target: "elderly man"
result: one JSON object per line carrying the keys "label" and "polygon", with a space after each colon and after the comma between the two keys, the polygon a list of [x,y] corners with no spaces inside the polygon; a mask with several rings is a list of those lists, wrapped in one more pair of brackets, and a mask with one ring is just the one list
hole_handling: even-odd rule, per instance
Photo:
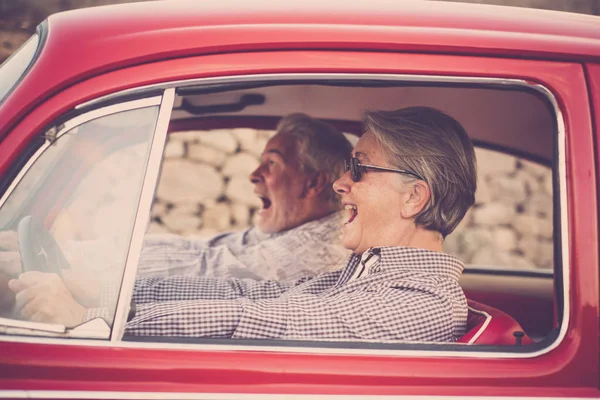
{"label": "elderly man", "polygon": [[[127,324],[126,335],[208,336],[213,337],[396,341],[454,341],[464,334],[467,314],[466,300],[458,281],[464,265],[459,260],[441,252],[444,237],[452,232],[473,203],[476,186],[476,166],[473,146],[461,125],[445,113],[426,107],[414,107],[393,111],[367,112],[365,118],[366,130],[346,164],[347,172],[333,184],[348,212],[343,231],[343,244],[353,252],[343,269],[292,283],[227,279],[180,277],[137,279],[133,298],[137,305],[137,315]],[[72,300],[62,302],[61,322],[71,326],[90,318],[95,310],[87,310]],[[33,277],[23,274],[19,280],[13,280],[8,284],[24,304],[34,303],[37,296]],[[27,313],[35,312],[35,307],[29,307]]]}
{"label": "elderly man", "polygon": [[351,155],[352,146],[344,136],[332,126],[303,114],[286,115],[278,124],[275,134],[267,143],[263,151],[260,164],[249,176],[262,203],[262,208],[258,211],[257,226],[244,231],[219,235],[209,240],[202,240],[171,235],[149,235],[145,242],[139,265],[138,276],[159,276],[182,275],[288,280],[295,280],[307,275],[313,275],[338,269],[349,254],[340,243],[339,232],[341,221],[339,198],[332,189],[332,182],[343,174],[344,161]]}

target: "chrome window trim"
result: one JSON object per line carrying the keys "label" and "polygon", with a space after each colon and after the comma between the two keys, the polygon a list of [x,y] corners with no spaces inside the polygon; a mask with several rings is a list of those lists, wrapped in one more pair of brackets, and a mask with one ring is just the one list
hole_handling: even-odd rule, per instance
{"label": "chrome window trim", "polygon": [[57,140],[67,132],[75,127],[94,119],[124,111],[151,106],[160,105],[161,96],[154,96],[149,98],[129,101],[122,103],[110,105],[79,115],[65,122],[57,133],[53,142],[47,140],[30,158],[16,176],[0,199],[0,208],[3,206],[7,199],[25,175],[37,160],[45,151],[49,147]]}
{"label": "chrome window trim", "polygon": [[0,104],[3,104],[11,95],[28,75],[29,73],[37,62],[45,45],[48,33],[47,24],[47,20],[44,20],[38,25],[34,34],[29,38],[5,60],[0,65],[0,66],[9,61],[12,56],[18,52],[23,47],[36,35],[38,38],[38,42],[36,48],[32,57],[28,64],[21,74],[6,93],[0,95]]}
{"label": "chrome window trim", "polygon": [[[75,108],[88,107],[100,102],[115,101],[120,97],[155,89],[174,89],[178,87],[202,84],[231,83],[259,80],[266,81],[294,80],[303,79],[309,80],[338,79],[359,81],[364,79],[388,81],[491,85],[499,85],[532,89],[543,95],[550,103],[555,114],[557,126],[557,139],[560,222],[561,226],[562,284],[564,307],[563,318],[559,333],[554,341],[542,349],[530,352],[511,352],[497,351],[465,352],[454,350],[372,349],[362,348],[338,348],[285,346],[267,345],[203,344],[148,342],[107,342],[73,340],[63,341],[49,338],[41,343],[66,345],[67,344],[107,347],[161,349],[174,349],[191,351],[238,351],[295,353],[321,355],[361,355],[370,356],[379,355],[405,357],[438,357],[523,359],[539,357],[550,352],[559,346],[565,338],[570,319],[569,228],[567,215],[566,168],[566,141],[564,119],[557,101],[552,92],[542,85],[531,83],[522,79],[504,78],[490,78],[445,76],[441,75],[338,73],[288,73],[279,74],[260,74],[181,80],[150,85],[122,91],[104,96],[79,105]],[[0,341],[14,341],[40,343],[29,338],[9,338],[0,336]]]}
{"label": "chrome window trim", "polygon": [[175,97],[175,89],[171,88],[164,91],[153,136],[144,178],[133,229],[120,292],[110,340],[114,343],[120,341],[124,332],[137,271],[137,267],[143,245],[145,233],[149,220],[150,212],[160,171],[161,162],[169,123]]}
{"label": "chrome window trim", "polygon": [[[291,394],[283,393],[279,394],[265,393],[200,393],[178,392],[133,392],[103,391],[27,390],[0,391],[0,398],[6,398],[29,399],[33,398],[54,399],[85,399],[108,400],[116,399],[139,400],[153,399],[194,400],[276,400],[284,398],[288,400],[346,400],[350,398],[354,400],[454,400],[462,399],[477,400],[489,400],[490,396],[430,395],[356,395],[316,394]],[[540,397],[513,396],[494,396],[493,400],[523,400],[550,399],[546,396]],[[562,400],[578,400],[590,399],[586,397],[558,396],[551,399]]]}
{"label": "chrome window trim", "polygon": [[276,82],[282,80],[321,80],[325,79],[340,80],[376,80],[402,82],[451,83],[508,85],[506,86],[523,86],[536,89],[545,95],[551,91],[536,88],[537,84],[532,84],[524,80],[509,78],[492,78],[462,77],[438,75],[399,74],[337,73],[276,73],[272,74],[256,74],[201,78],[171,81],[162,83],[152,84],[124,90],[99,97],[77,105],[75,109],[86,108],[98,103],[110,102],[122,97],[150,91],[187,86],[194,86],[200,84],[218,84],[243,82],[259,80],[265,82]]}
{"label": "chrome window trim", "polygon": [[490,275],[505,276],[511,276],[526,275],[539,277],[552,278],[554,274],[552,270],[525,268],[505,267],[494,265],[466,264],[463,273],[472,274],[484,274],[489,273]]}

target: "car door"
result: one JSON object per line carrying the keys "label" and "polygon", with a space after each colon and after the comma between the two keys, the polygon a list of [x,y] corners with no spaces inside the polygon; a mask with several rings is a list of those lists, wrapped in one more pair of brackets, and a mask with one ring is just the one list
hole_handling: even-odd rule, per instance
{"label": "car door", "polygon": [[[586,354],[598,350],[596,311],[589,299],[598,295],[594,288],[586,284],[586,273],[597,266],[597,245],[588,245],[596,239],[595,179],[588,172],[593,169],[591,125],[582,66],[574,63],[446,55],[345,51],[266,51],[250,53],[219,54],[162,61],[110,72],[79,83],[39,106],[12,131],[7,149],[18,148],[17,143],[43,133],[40,129],[49,119],[73,109],[92,109],[158,90],[162,97],[154,141],[148,154],[144,184],[140,188],[123,275],[110,341],[43,339],[11,334],[2,336],[2,364],[10,368],[5,376],[4,388],[14,390],[13,395],[95,397],[144,397],[157,394],[165,398],[236,398],[327,395],[378,395],[467,396],[490,395],[512,396],[569,395],[597,393],[597,362]],[[457,87],[530,89],[543,96],[556,125],[547,143],[528,142],[531,147],[546,145],[553,149],[555,265],[558,317],[554,332],[541,342],[528,347],[469,347],[465,345],[412,344],[237,340],[229,339],[184,340],[153,338],[142,340],[122,340],[137,263],[162,156],[166,121],[174,88],[231,83],[252,83],[267,80],[282,81],[354,82],[356,87],[368,82],[394,82]]]}

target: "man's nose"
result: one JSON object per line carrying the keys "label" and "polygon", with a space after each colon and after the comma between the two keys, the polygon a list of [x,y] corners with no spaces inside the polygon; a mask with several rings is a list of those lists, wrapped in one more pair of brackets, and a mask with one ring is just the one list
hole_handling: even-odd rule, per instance
{"label": "man's nose", "polygon": [[263,179],[261,172],[262,165],[259,165],[255,170],[250,173],[249,178],[251,182],[251,183],[255,184],[260,183]]}
{"label": "man's nose", "polygon": [[350,171],[346,172],[339,178],[333,183],[333,188],[336,193],[340,194],[344,194],[349,193],[350,189],[351,182],[350,175]]}

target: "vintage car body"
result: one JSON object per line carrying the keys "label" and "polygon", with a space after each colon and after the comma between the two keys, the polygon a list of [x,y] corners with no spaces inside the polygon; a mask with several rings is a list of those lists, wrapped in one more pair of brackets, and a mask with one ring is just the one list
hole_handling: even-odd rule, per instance
{"label": "vintage car body", "polygon": [[[598,218],[598,137],[600,130],[600,19],[590,16],[499,7],[428,2],[349,2],[305,3],[222,1],[217,4],[169,1],[102,7],[55,14],[41,25],[34,60],[0,103],[0,208],[42,144],[35,144],[42,136],[53,144],[52,135],[74,126],[74,119],[119,103],[145,101],[158,108],[155,143],[149,151],[147,171],[137,207],[123,284],[110,340],[38,335],[3,329],[0,339],[0,398],[187,398],[191,399],[318,398],[416,398],[517,397],[600,398],[600,274]],[[552,297],[542,300],[528,293],[538,274],[516,274],[529,279],[510,294],[474,287],[474,298],[501,307],[519,320],[527,332],[527,320],[543,319],[548,328],[544,339],[523,348],[422,344],[401,347],[337,343],[236,341],[181,342],[121,340],[144,229],[152,200],[170,117],[170,131],[186,131],[196,123],[179,109],[166,109],[189,88],[192,101],[202,85],[233,85],[226,90],[250,90],[253,82],[282,82],[282,94],[264,89],[267,99],[275,99],[259,118],[240,111],[234,126],[273,127],[276,118],[293,106],[338,123],[357,134],[362,106],[377,105],[377,85],[363,84],[372,91],[359,92],[357,82],[396,80],[438,87],[488,85],[495,90],[517,86],[541,93],[554,118],[543,127],[556,134],[551,141],[520,131],[502,138],[498,130],[473,138],[546,163],[554,167],[554,241],[555,269],[546,282]],[[50,224],[73,187],[65,184],[64,192],[52,192],[59,182],[78,179],[68,171],[90,168],[91,152],[87,159],[64,165],[40,189],[44,199],[25,204],[29,214],[41,213]],[[307,101],[276,108],[293,92],[291,86],[335,82],[365,95],[362,101],[344,104],[346,115],[338,112],[346,96],[315,95]],[[534,118],[533,107],[522,114],[515,111],[511,129]],[[228,127],[228,122],[218,116],[203,122],[205,127]],[[440,90],[439,101],[461,103],[460,99],[445,96]],[[463,110],[465,119],[481,111]]]}

